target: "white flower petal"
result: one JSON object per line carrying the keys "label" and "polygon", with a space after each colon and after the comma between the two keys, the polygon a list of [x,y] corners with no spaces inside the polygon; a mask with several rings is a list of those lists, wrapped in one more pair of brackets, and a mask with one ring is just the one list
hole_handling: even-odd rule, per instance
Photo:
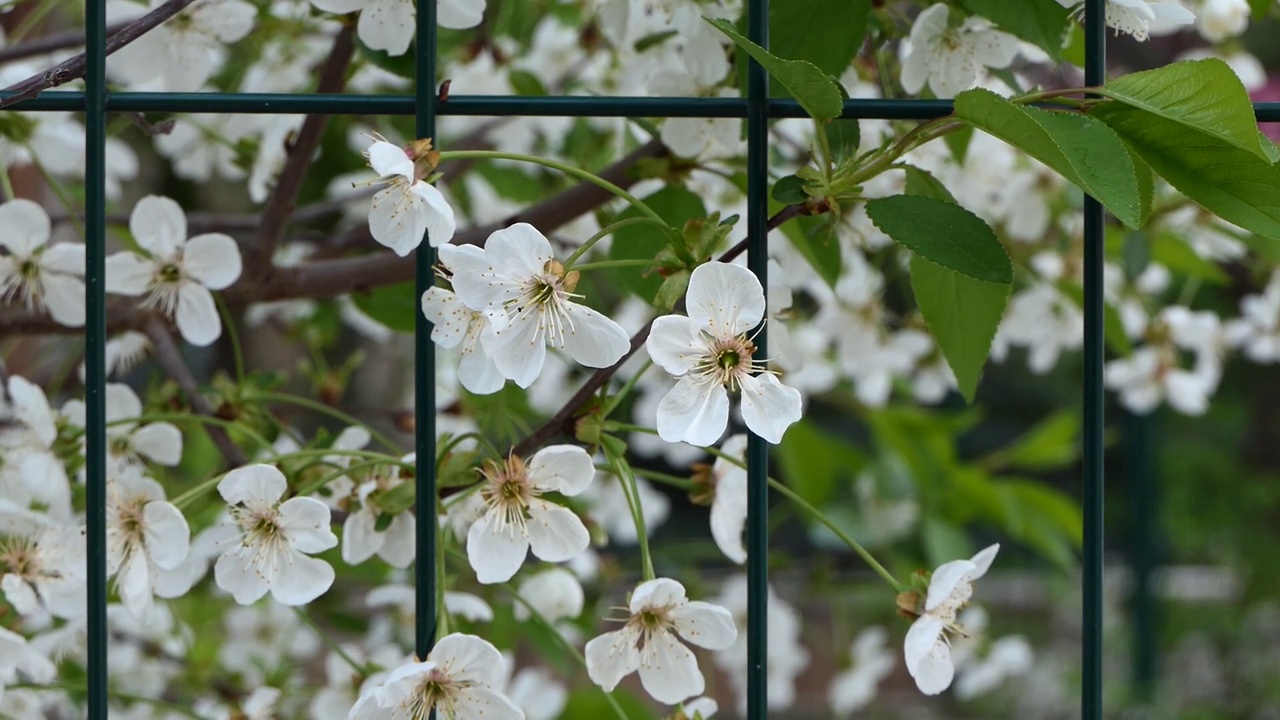
{"label": "white flower petal", "polygon": [[430,247],[439,247],[449,242],[454,236],[456,229],[456,219],[452,208],[438,189],[426,182],[416,182],[411,189],[422,201],[420,211],[425,221],[425,229]]}
{"label": "white flower petal", "polygon": [[413,561],[416,555],[416,518],[411,512],[403,512],[393,518],[391,523],[383,534],[383,541],[378,553],[380,557],[393,567],[403,569],[408,567]]}
{"label": "white flower petal", "polygon": [[70,327],[80,327],[84,325],[86,316],[85,301],[85,286],[83,281],[76,277],[65,275],[47,273],[42,276],[43,300],[50,316],[55,322]]}
{"label": "white flower petal", "polygon": [[501,684],[505,678],[505,664],[500,652],[490,643],[476,636],[454,633],[440,639],[429,654],[428,659],[448,669],[450,679],[461,683],[488,686]]}
{"label": "white flower petal", "polygon": [[801,418],[802,401],[800,393],[793,388],[784,385],[772,374],[741,378],[741,410],[744,422],[755,433],[770,443],[778,444],[789,426]]}
{"label": "white flower petal", "polygon": [[931,650],[935,644],[942,642],[943,624],[939,618],[926,614],[916,619],[908,630],[904,643],[904,661],[909,672],[914,678],[924,658]]}
{"label": "white flower petal", "polygon": [[138,245],[149,252],[159,261],[170,260],[186,240],[187,228],[185,213],[176,201],[165,196],[149,195],[139,200],[130,216],[129,225],[130,231]]}
{"label": "white flower petal", "polygon": [[8,388],[13,416],[33,431],[45,447],[51,446],[56,438],[57,432],[52,412],[43,390],[23,377],[13,374],[9,379]]}
{"label": "white flower petal", "polygon": [[156,271],[155,264],[129,251],[122,251],[106,258],[105,263],[106,280],[105,288],[108,293],[130,296],[143,295],[149,288]]}
{"label": "white flower petal", "polygon": [[656,317],[651,327],[646,343],[646,349],[653,362],[672,375],[678,377],[690,371],[706,352],[706,344],[701,340],[702,328],[699,323],[687,317],[675,315]]}
{"label": "white flower petal", "polygon": [[733,645],[737,637],[737,628],[732,614],[724,607],[701,601],[691,601],[671,612],[672,624],[683,639],[695,645],[712,650],[725,650]]}
{"label": "white flower petal", "polygon": [[350,514],[344,523],[341,541],[341,554],[343,561],[349,565],[358,565],[368,560],[380,549],[383,539],[382,535],[375,530],[376,518],[372,513],[361,511]]}
{"label": "white flower petal", "polygon": [[360,14],[357,27],[359,39],[374,50],[386,50],[390,56],[399,56],[406,52],[414,35],[416,24],[414,3],[401,0],[370,0]]}
{"label": "white flower petal", "polygon": [[134,449],[144,457],[165,466],[176,466],[181,462],[183,444],[181,431],[169,422],[155,422],[139,428],[131,434],[130,441]]}
{"label": "white flower petal", "polygon": [[525,560],[529,546],[528,536],[516,527],[502,524],[495,511],[489,511],[472,525],[467,534],[467,553],[470,564],[477,574],[477,580],[484,584],[489,584],[505,582],[513,577]]}
{"label": "white flower petal", "polygon": [[572,445],[553,445],[540,450],[531,457],[527,464],[528,477],[533,486],[542,490],[550,490],[571,497],[583,492],[591,483],[595,474],[595,467],[590,455],[582,448]]}
{"label": "white flower petal", "polygon": [[219,557],[215,564],[215,581],[218,587],[230,593],[238,604],[245,605],[251,604],[265,595],[270,588],[269,583],[252,565],[253,560],[251,555],[244,555],[234,552],[229,552]]}
{"label": "white flower petal", "polygon": [[242,503],[257,505],[262,504],[273,504],[281,498],[287,489],[286,479],[277,468],[264,464],[258,464],[231,470],[219,483],[217,488],[224,500],[231,505]]}
{"label": "white flower petal", "polygon": [[187,522],[179,509],[169,502],[153,501],[146,504],[143,511],[146,550],[152,561],[161,569],[173,569],[186,561],[189,552],[190,530]]}
{"label": "white flower petal", "polygon": [[0,235],[0,247],[8,249],[14,256],[24,259],[29,258],[34,252],[47,243],[51,233],[51,225],[48,215],[40,205],[30,200],[18,198],[0,205],[0,228],[4,228],[4,232]]}
{"label": "white flower petal", "polygon": [[590,543],[590,536],[585,526],[575,513],[567,508],[546,501],[534,499],[530,502],[527,528],[529,546],[534,555],[547,562],[563,562],[571,559],[587,549]]}
{"label": "white flower petal", "polygon": [[573,359],[584,366],[595,368],[610,367],[621,359],[630,349],[630,336],[618,323],[593,309],[574,303],[568,303],[564,308],[572,326],[564,335],[564,348]]}
{"label": "white flower petal", "polygon": [[291,550],[279,571],[270,581],[272,598],[285,605],[296,606],[308,604],[323,594],[331,587],[335,577],[334,569],[326,562]]}
{"label": "white flower petal", "polygon": [[713,380],[702,382],[690,375],[686,375],[662,398],[657,411],[656,428],[660,437],[667,442],[687,442],[693,445],[706,446],[714,444],[724,432],[728,422],[729,404],[727,392],[723,386]]}
{"label": "white flower petal", "polygon": [[55,273],[82,277],[85,272],[85,246],[78,243],[63,242],[47,247],[40,257],[40,264],[45,270]]}
{"label": "white flower petal", "polygon": [[759,281],[751,271],[742,266],[713,261],[699,266],[692,273],[686,298],[689,318],[716,337],[727,337],[739,335],[757,326],[765,315],[765,295]]}
{"label": "white flower petal", "polygon": [[[414,176],[414,163],[403,148],[386,141],[374,141],[367,151],[369,163],[372,169],[382,177],[400,176],[411,182]],[[333,12],[350,12],[351,10],[331,10],[325,5],[344,5],[349,3],[354,4],[353,10],[358,9],[365,4],[364,0],[324,0],[312,3],[321,9]]]}
{"label": "white flower petal", "polygon": [[221,334],[221,321],[214,301],[210,291],[198,283],[186,281],[179,286],[175,321],[181,335],[188,343],[200,347],[208,346],[218,339]]}
{"label": "white flower petal", "polygon": [[594,638],[586,644],[584,652],[588,673],[591,680],[607,692],[614,690],[622,679],[639,668],[641,659],[637,644],[639,639],[637,631],[629,626],[617,631],[603,634]]}
{"label": "white flower petal", "polygon": [[638,614],[651,607],[668,607],[686,604],[687,599],[686,590],[682,584],[675,580],[668,578],[657,578],[652,580],[641,583],[632,593],[629,604],[629,609],[632,615]]}
{"label": "white flower petal", "polygon": [[338,545],[338,539],[330,528],[331,511],[323,502],[309,497],[294,497],[279,505],[279,527],[285,534],[290,544],[301,552],[310,553],[322,552]]}
{"label": "white flower petal", "polygon": [[947,600],[961,583],[966,582],[975,569],[974,563],[968,560],[957,560],[942,564],[931,575],[925,607],[927,612],[938,607]]}
{"label": "white flower petal", "polygon": [[528,388],[540,375],[545,363],[546,349],[545,342],[537,336],[538,323],[531,318],[527,322],[514,323],[501,330],[490,325],[482,339],[485,344],[485,349],[493,359],[498,370],[507,378],[512,380],[522,388]]}
{"label": "white flower petal", "polygon": [[421,307],[425,318],[433,324],[431,338],[438,345],[445,348],[455,348],[466,336],[471,321],[472,311],[463,304],[456,294],[443,288],[431,287],[424,292],[421,299]]}
{"label": "white flower petal", "polygon": [[970,560],[974,565],[974,570],[969,573],[968,577],[970,581],[974,581],[984,576],[989,569],[995,558],[1000,548],[1000,544],[993,544],[984,549],[972,557]]}
{"label": "white flower petal", "polygon": [[231,237],[218,233],[211,233],[197,236],[190,239],[184,248],[182,266],[185,273],[211,290],[222,290],[234,283],[239,277],[242,271],[242,260],[238,246]]}
{"label": "white flower petal", "polygon": [[650,634],[650,645],[646,647],[647,662],[641,664],[639,672],[644,689],[655,699],[665,704],[675,704],[705,691],[705,681],[692,652],[678,641],[674,634],[666,630]]}
{"label": "white flower petal", "polygon": [[485,256],[497,274],[522,278],[543,272],[547,263],[554,259],[550,243],[538,230],[528,223],[517,223],[509,227],[497,231],[490,235],[485,244]]}

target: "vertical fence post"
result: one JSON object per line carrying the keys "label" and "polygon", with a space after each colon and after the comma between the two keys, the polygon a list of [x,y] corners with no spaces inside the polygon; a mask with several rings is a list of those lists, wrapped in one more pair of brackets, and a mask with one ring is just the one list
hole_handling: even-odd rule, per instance
{"label": "vertical fence post", "polygon": [[[1103,207],[1094,199],[1086,195],[1084,209],[1084,342],[1083,347],[1084,381],[1082,443],[1083,491],[1082,668],[1081,706],[1083,720],[1101,720],[1103,707],[1103,601],[1104,405],[1105,399],[1103,386],[1104,340],[1103,257],[1104,223]],[[1106,80],[1105,23],[1105,0],[1086,0],[1084,19],[1086,46],[1085,83],[1090,86],[1104,84]]]}
{"label": "vertical fence post", "polygon": [[[768,444],[754,433],[749,433],[747,454],[748,482],[747,552],[748,556],[748,720],[764,720],[768,714],[767,664],[768,544]],[[764,68],[753,59],[749,59],[747,81],[748,110],[746,135],[748,146],[747,172],[748,178],[748,264],[763,286],[767,288],[769,78]],[[768,48],[769,0],[748,0],[748,37],[762,47]],[[757,357],[767,357],[766,329],[762,327],[756,335]]]}
{"label": "vertical fence post", "polygon": [[[434,644],[437,619],[437,494],[435,470],[436,440],[435,346],[430,337],[432,326],[421,312],[415,312],[415,358],[416,544],[415,574],[416,602],[415,646],[418,659],[425,659]],[[416,134],[418,138],[435,137],[436,22],[437,0],[417,0],[416,66]],[[436,254],[425,237],[416,254],[415,285],[415,300],[434,284],[433,269]]]}
{"label": "vertical fence post", "polygon": [[105,173],[106,37],[105,0],[85,0],[86,59],[85,126],[85,244],[86,323],[85,328],[86,479],[87,649],[87,717],[91,720],[105,720],[108,716],[107,669],[107,619],[106,462],[105,363],[106,324],[105,301]]}

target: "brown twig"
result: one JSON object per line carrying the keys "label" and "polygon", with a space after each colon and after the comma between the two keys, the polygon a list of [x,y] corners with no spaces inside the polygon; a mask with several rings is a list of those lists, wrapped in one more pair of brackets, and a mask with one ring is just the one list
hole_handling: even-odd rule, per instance
{"label": "brown twig", "polygon": [[[0,65],[16,60],[23,59],[65,49],[85,46],[85,36],[83,32],[76,30],[46,36],[22,42],[12,46],[0,48]],[[107,27],[108,36],[125,28],[129,23],[118,23]]]}
{"label": "brown twig", "polygon": [[[86,55],[82,53],[52,68],[9,87],[4,90],[15,94],[0,100],[0,109],[37,96],[44,91],[83,77],[86,71]],[[110,55],[125,46],[190,5],[195,0],[168,0],[152,11],[129,23],[107,38],[105,54]]]}
{"label": "brown twig", "polygon": [[[208,417],[216,417],[213,409],[201,393],[197,382],[182,356],[168,328],[160,318],[153,316],[147,320],[145,330],[153,345],[156,360],[168,376],[175,381],[186,396],[189,404],[195,413]],[[220,426],[207,425],[206,429],[211,439],[220,450],[229,464],[233,467],[245,466],[249,461],[243,450],[236,445]]]}
{"label": "brown twig", "polygon": [[[254,245],[250,249],[252,256],[246,266],[252,268],[247,279],[254,280],[270,273],[272,256],[283,239],[296,205],[299,192],[321,139],[328,119],[327,115],[313,114],[306,117],[294,141],[263,212]],[[353,38],[356,26],[347,22],[336,34],[331,51],[320,72],[316,92],[324,95],[342,92],[355,47]]]}
{"label": "brown twig", "polygon": [[[632,336],[629,349],[613,366],[596,370],[583,385],[555,415],[513,447],[512,451],[518,455],[527,455],[540,447],[549,440],[562,435],[572,437],[574,433],[573,423],[578,412],[612,377],[647,340],[653,320],[651,320]],[[787,206],[771,217],[768,222],[768,229],[773,230],[789,220],[803,214],[803,206]],[[729,262],[746,250],[749,240],[744,238],[716,259],[721,262]]]}

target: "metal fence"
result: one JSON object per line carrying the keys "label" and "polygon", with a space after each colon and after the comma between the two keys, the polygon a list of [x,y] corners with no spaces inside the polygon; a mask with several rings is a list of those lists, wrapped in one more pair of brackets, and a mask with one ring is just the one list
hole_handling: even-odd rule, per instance
{"label": "metal fence", "polygon": [[[437,97],[436,0],[417,0],[416,92],[414,96],[362,95],[108,92],[105,74],[107,47],[105,0],[86,0],[86,91],[58,92],[27,99],[13,106],[15,111],[83,111],[86,116],[86,328],[88,640],[88,719],[101,720],[108,717],[105,354],[106,333],[105,270],[105,135],[108,112],[375,114],[415,115],[417,137],[433,137],[437,115],[609,117],[730,117],[747,119],[748,265],[766,285],[768,186],[768,126],[770,119],[805,116],[797,102],[769,98],[769,79],[761,65],[750,60],[744,98],[597,97]],[[1085,267],[1082,486],[1084,529],[1083,572],[1082,719],[1099,720],[1103,712],[1102,624],[1104,404],[1103,207],[1091,198],[1085,198]],[[768,444],[752,434],[748,449],[748,719],[767,718],[767,480]],[[421,464],[417,475],[416,652],[421,658],[430,651],[436,631],[436,481],[433,462]],[[435,369],[429,322],[418,312],[415,369],[416,452],[419,458],[435,458]],[[951,113],[950,100],[846,100],[844,118],[931,119]],[[1099,85],[1106,81],[1105,0],[1085,0],[1086,85]],[[748,38],[768,48],[769,0],[746,0]],[[433,285],[434,252],[424,244],[415,258],[417,293]],[[1280,102],[1254,105],[1259,121],[1280,121]],[[762,331],[755,340],[763,355],[766,342]]]}

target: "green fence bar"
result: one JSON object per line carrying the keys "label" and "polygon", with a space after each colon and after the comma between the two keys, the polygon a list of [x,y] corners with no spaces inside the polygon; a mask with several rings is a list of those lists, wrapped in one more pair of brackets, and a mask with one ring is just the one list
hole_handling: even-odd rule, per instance
{"label": "green fence bar", "polygon": [[[418,658],[424,660],[434,644],[437,627],[437,536],[436,437],[435,348],[431,336],[432,326],[422,312],[415,312],[415,363],[416,537],[415,582],[416,596],[415,645]],[[419,138],[434,137],[436,113],[435,81],[436,73],[437,0],[419,0],[417,4],[416,89],[416,133]],[[434,284],[433,266],[437,255],[425,238],[416,255],[415,282],[417,298]]]}
{"label": "green fence bar", "polygon": [[108,717],[107,534],[105,351],[106,340],[105,253],[106,227],[105,169],[106,121],[106,31],[105,0],[86,0],[85,13],[86,51],[86,90],[84,94],[85,128],[85,254],[86,319],[85,328],[86,479],[87,653],[87,716],[89,720],[104,720]]}
{"label": "green fence bar", "polygon": [[[754,433],[749,433],[746,459],[748,475],[748,507],[746,537],[748,584],[748,643],[747,720],[763,720],[768,717],[768,619],[768,443]],[[747,92],[748,104],[747,125],[748,265],[759,279],[762,287],[767,288],[769,176],[768,172],[769,110],[768,106],[769,78],[763,67],[752,58],[747,69]],[[748,37],[758,45],[768,48],[769,0],[748,0]],[[766,329],[762,324],[755,337],[756,357],[767,358]]]}
{"label": "green fence bar", "polygon": [[[1103,281],[1105,219],[1101,204],[1086,195],[1084,209],[1084,331],[1083,350],[1084,380],[1082,443],[1083,486],[1082,668],[1081,711],[1083,720],[1101,720],[1103,712],[1103,559],[1104,421],[1104,314]],[[1105,0],[1086,0],[1084,20],[1086,42],[1085,85],[1100,85],[1106,83],[1106,51]]]}

